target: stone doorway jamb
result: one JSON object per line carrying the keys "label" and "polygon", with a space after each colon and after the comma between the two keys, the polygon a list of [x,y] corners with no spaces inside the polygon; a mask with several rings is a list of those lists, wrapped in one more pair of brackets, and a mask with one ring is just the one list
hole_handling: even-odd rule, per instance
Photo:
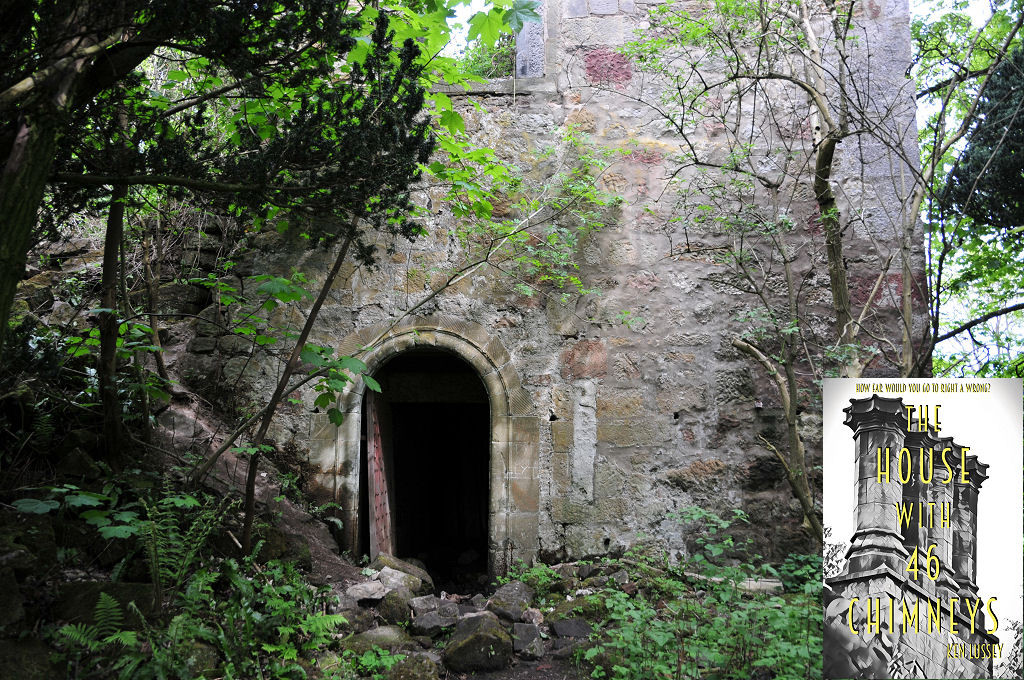
{"label": "stone doorway jamb", "polygon": [[[509,356],[500,341],[479,324],[447,316],[410,317],[389,331],[387,323],[374,324],[347,336],[339,348],[341,354],[355,356],[364,361],[371,376],[393,356],[416,347],[435,348],[453,353],[468,363],[481,379],[487,392],[490,408],[488,567],[491,576],[503,575],[514,562],[520,560],[532,565],[537,555],[539,495],[538,471],[540,424],[530,396],[523,388]],[[337,502],[342,508],[344,549],[355,550],[358,543],[359,517],[359,464],[362,406],[365,384],[358,380],[341,395],[339,406],[345,417],[341,426],[336,427],[327,420],[326,414],[311,415],[310,460],[320,470],[316,475],[317,496]]]}

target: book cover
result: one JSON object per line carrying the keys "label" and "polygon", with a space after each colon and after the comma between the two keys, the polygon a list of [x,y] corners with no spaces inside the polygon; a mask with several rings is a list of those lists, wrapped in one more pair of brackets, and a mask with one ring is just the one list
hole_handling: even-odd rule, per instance
{"label": "book cover", "polygon": [[824,626],[824,677],[831,678],[1020,678],[1022,597],[1022,423],[1022,381],[1018,379],[874,379],[826,379],[823,404]]}

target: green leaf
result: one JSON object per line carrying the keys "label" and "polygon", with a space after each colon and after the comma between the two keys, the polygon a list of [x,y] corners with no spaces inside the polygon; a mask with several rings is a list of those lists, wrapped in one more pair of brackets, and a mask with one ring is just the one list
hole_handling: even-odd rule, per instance
{"label": "green leaf", "polygon": [[446,110],[441,112],[440,119],[440,124],[453,133],[464,132],[466,131],[465,122],[461,115],[453,110]]}
{"label": "green leaf", "polygon": [[349,371],[354,374],[359,374],[364,372],[367,368],[366,364],[357,358],[349,356],[344,356],[339,359],[339,363],[341,368]]}
{"label": "green leaf", "polygon": [[201,505],[200,501],[193,496],[188,494],[179,494],[179,495],[168,497],[166,501],[178,508],[187,508],[198,507]]}
{"label": "green leaf", "polygon": [[333,395],[329,392],[325,392],[318,395],[313,405],[318,408],[326,408],[330,406],[334,399]]}
{"label": "green leaf", "polygon": [[136,533],[136,527],[129,525],[112,525],[100,527],[99,532],[102,537],[107,539],[116,538],[128,538]]}
{"label": "green leaf", "polygon": [[13,505],[18,512],[23,512],[35,514],[44,514],[56,509],[60,506],[59,502],[55,500],[43,500],[28,498],[15,500]]}
{"label": "green leaf", "polygon": [[188,79],[188,72],[181,70],[170,70],[167,75],[167,78],[171,81],[180,82],[184,81]]}
{"label": "green leaf", "polygon": [[344,419],[344,415],[339,409],[335,408],[330,408],[327,412],[330,422],[336,426],[342,426]]}
{"label": "green leaf", "polygon": [[92,509],[81,513],[80,517],[86,521],[89,524],[100,527],[103,527],[111,524],[111,520],[109,516],[109,511]]}
{"label": "green leaf", "polygon": [[75,494],[70,494],[65,497],[66,504],[70,507],[94,507],[102,505],[104,501],[110,501],[110,497],[95,493],[83,491]]}
{"label": "green leaf", "polygon": [[311,344],[306,344],[302,349],[300,353],[301,360],[305,363],[313,364],[314,366],[319,367],[323,365],[324,359],[321,353],[321,349],[319,346]]}
{"label": "green leaf", "polygon": [[515,0],[512,7],[506,10],[502,17],[504,21],[514,33],[519,33],[523,29],[525,22],[537,22],[541,21],[541,17],[536,11],[541,3],[531,0]]}
{"label": "green leaf", "polygon": [[381,392],[381,388],[378,382],[373,378],[368,375],[363,375],[362,377],[364,382],[368,388],[375,392],[379,393]]}
{"label": "green leaf", "polygon": [[471,42],[478,38],[486,45],[493,46],[500,34],[505,23],[503,19],[504,10],[495,8],[486,13],[479,12],[470,18],[469,23],[468,40]]}

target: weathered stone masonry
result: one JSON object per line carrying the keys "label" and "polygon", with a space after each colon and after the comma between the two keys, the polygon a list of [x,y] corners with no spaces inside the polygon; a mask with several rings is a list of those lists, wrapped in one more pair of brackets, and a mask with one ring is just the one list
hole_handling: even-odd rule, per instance
{"label": "weathered stone masonry", "polygon": [[[748,531],[759,551],[776,559],[812,545],[776,458],[758,443],[758,434],[780,442],[779,400],[773,385],[730,345],[745,326],[737,317],[759,303],[714,279],[723,267],[702,253],[679,253],[683,226],[669,222],[671,201],[663,200],[679,141],[629,96],[639,81],[632,63],[614,51],[644,25],[646,4],[625,0],[547,0],[542,7],[543,24],[529,24],[519,40],[518,78],[480,86],[471,94],[487,108],[477,112],[464,97],[454,98],[473,140],[492,149],[531,181],[543,182],[552,169],[534,153],[555,146],[566,125],[575,125],[596,147],[620,150],[620,158],[602,174],[599,186],[622,200],[605,214],[609,224],[580,243],[578,254],[584,281],[602,292],[565,303],[556,296],[525,296],[493,269],[474,272],[405,319],[403,313],[438,288],[461,256],[454,217],[444,205],[442,190],[425,189],[423,200],[435,207],[424,238],[400,244],[376,271],[348,267],[324,308],[311,341],[361,354],[372,374],[412,347],[431,347],[461,358],[483,381],[490,407],[491,433],[488,455],[488,564],[497,573],[514,560],[579,558],[619,551],[639,541],[652,541],[677,555],[691,548],[672,511],[695,504],[722,512],[739,507],[760,521]],[[363,385],[358,383],[341,399],[346,421],[337,429],[312,408],[313,394],[304,394],[305,406],[287,406],[275,422],[274,441],[295,443],[319,470],[315,493],[342,506],[346,549],[359,550],[360,451]],[[836,154],[836,177],[841,211],[862,217],[850,231],[846,254],[864,280],[854,278],[854,294],[870,289],[895,237],[885,217],[899,201],[892,193],[892,164],[881,152],[874,164],[863,165],[851,145]],[[873,26],[887,57],[874,74],[876,86],[903,82],[909,58],[906,2],[894,0],[859,17]],[[257,393],[273,383],[273,364],[232,357],[210,338],[194,371],[200,378],[222,370],[225,378]],[[288,250],[272,235],[257,239],[254,271],[288,272],[294,267],[315,277],[325,269],[326,253]],[[823,314],[813,324],[828,329],[831,302],[821,249],[810,248],[800,266],[809,268],[805,303]],[[794,206],[794,222],[806,225],[806,244],[819,243],[812,193]],[[820,455],[820,418],[808,412],[801,422],[813,466]],[[636,329],[611,322],[624,309],[645,321]],[[886,335],[899,338],[895,303],[881,312],[891,325]],[[704,143],[715,146],[718,132],[708,128]]]}

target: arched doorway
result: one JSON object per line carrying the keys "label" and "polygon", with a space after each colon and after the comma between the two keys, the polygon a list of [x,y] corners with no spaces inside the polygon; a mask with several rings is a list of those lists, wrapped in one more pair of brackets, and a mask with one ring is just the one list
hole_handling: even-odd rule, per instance
{"label": "arched doorway", "polygon": [[[538,552],[539,462],[541,424],[529,393],[523,388],[513,362],[500,341],[479,324],[447,316],[414,317],[396,325],[381,323],[363,328],[345,337],[338,345],[339,353],[360,358],[367,366],[369,375],[375,375],[399,356],[416,350],[435,350],[455,356],[469,367],[483,386],[489,411],[487,471],[487,572],[492,577],[505,574],[514,561],[533,562]],[[310,434],[310,462],[318,467],[313,492],[322,501],[332,501],[339,506],[343,526],[340,538],[342,548],[358,555],[361,545],[360,534],[370,503],[361,508],[362,487],[370,483],[363,471],[364,400],[366,389],[364,381],[355,381],[343,392],[339,405],[345,419],[339,427],[331,424],[326,414],[312,414]]]}
{"label": "arched doorway", "polygon": [[423,562],[439,586],[454,590],[463,584],[471,585],[487,574],[488,534],[490,413],[486,388],[471,366],[451,352],[428,347],[412,348],[389,359],[373,375],[382,388],[381,394],[364,393],[362,417],[363,426],[360,471],[360,553],[374,556],[379,550]]}

